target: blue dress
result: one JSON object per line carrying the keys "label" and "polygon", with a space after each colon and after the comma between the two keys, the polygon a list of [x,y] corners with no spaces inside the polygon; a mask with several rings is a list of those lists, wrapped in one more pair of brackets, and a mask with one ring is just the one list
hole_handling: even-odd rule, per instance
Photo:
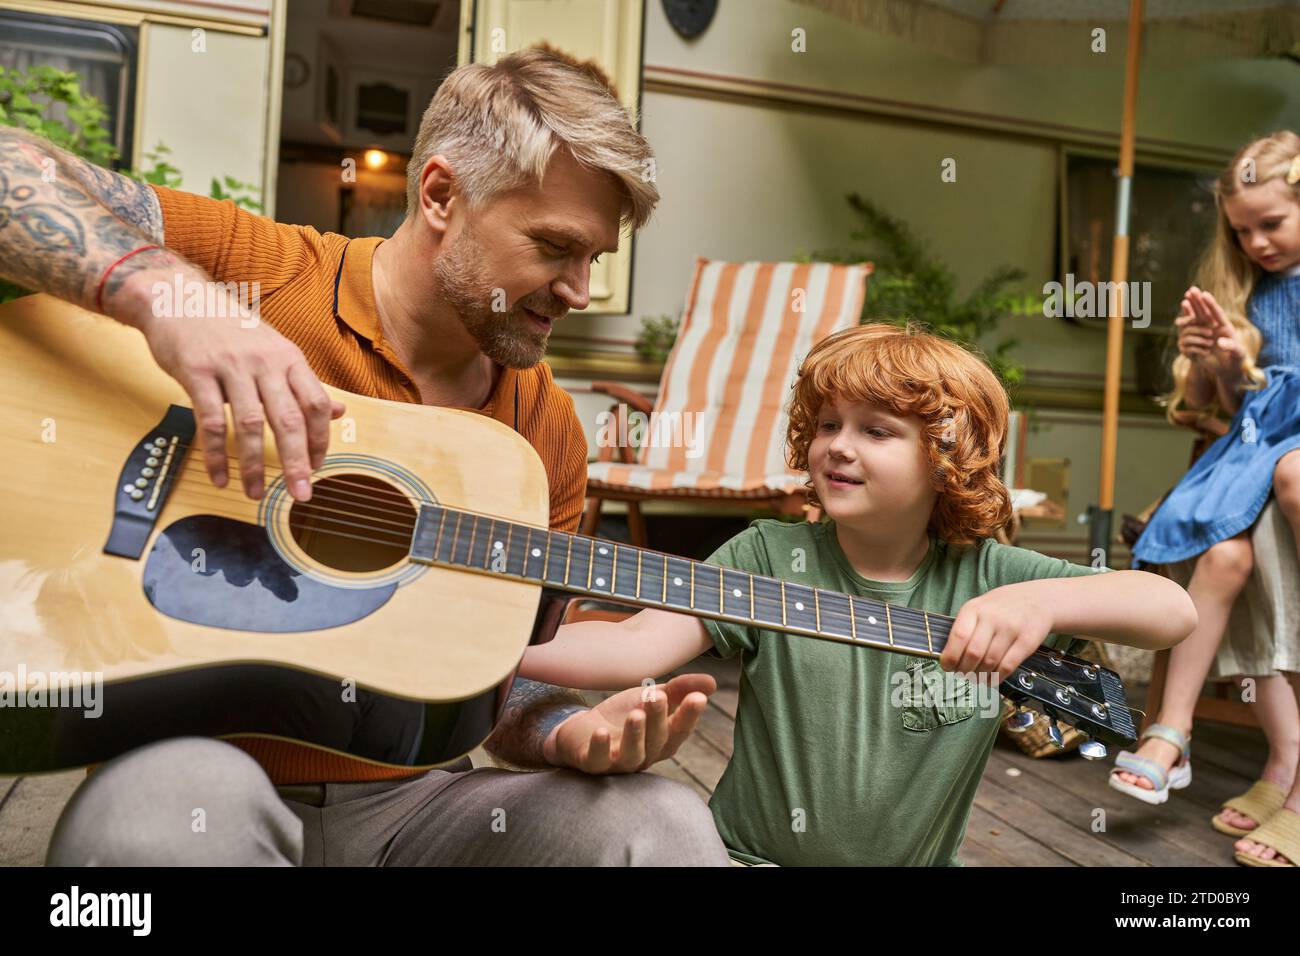
{"label": "blue dress", "polygon": [[1274,467],[1283,454],[1300,448],[1300,274],[1282,275],[1265,273],[1259,280],[1249,300],[1249,319],[1260,331],[1263,343],[1256,363],[1268,377],[1263,389],[1242,392],[1242,403],[1227,431],[1202,454],[1157,509],[1133,549],[1133,566],[1171,563],[1198,555],[1214,544],[1234,536],[1253,525],[1271,493]]}

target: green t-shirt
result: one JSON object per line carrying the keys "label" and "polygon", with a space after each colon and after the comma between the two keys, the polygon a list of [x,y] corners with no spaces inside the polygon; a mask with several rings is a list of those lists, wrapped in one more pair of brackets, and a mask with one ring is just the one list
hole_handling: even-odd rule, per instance
{"label": "green t-shirt", "polygon": [[[949,685],[949,696],[913,693],[939,665],[936,660],[776,632],[728,622],[704,620],[718,658],[743,655],[733,755],[709,803],[719,832],[733,857],[744,862],[789,865],[955,865],[972,804],[999,725],[995,709]],[[759,519],[708,557],[709,563],[951,616],[968,600],[999,586],[1028,580],[1093,574],[1092,569],[986,539],[969,548],[951,547],[931,533],[928,553],[907,582],[874,582],[856,573],[840,548],[830,521],[816,524]],[[1065,650],[1082,648],[1065,636],[1050,635],[1047,644]]]}

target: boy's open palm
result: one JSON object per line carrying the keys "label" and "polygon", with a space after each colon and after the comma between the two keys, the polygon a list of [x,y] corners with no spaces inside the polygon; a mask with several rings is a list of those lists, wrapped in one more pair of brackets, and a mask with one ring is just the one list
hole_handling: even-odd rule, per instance
{"label": "boy's open palm", "polygon": [[942,669],[959,673],[990,672],[1005,678],[1042,644],[1052,629],[1052,618],[1047,608],[1010,585],[994,589],[963,604],[956,617],[940,660]]}

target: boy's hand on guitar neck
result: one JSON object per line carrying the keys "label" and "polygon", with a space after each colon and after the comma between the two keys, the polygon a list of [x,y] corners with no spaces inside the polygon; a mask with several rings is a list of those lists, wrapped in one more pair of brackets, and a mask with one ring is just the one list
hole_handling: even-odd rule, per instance
{"label": "boy's hand on guitar neck", "polygon": [[629,688],[608,698],[595,707],[573,714],[554,728],[543,745],[543,755],[549,764],[577,769],[590,774],[631,773],[644,770],[659,761],[672,756],[693,731],[717,685],[713,677],[706,674],[687,674],[672,678],[667,684]]}
{"label": "boy's hand on guitar neck", "polygon": [[[345,406],[329,397],[299,348],[264,322],[247,323],[236,306],[228,308],[225,316],[199,318],[154,316],[148,291],[156,277],[146,270],[132,275],[121,298],[133,303],[127,316],[116,316],[143,331],[156,362],[184,388],[192,401],[204,462],[214,484],[223,488],[228,480],[226,403],[230,404],[243,491],[251,498],[260,499],[265,487],[263,452],[264,423],[273,431],[287,489],[297,501],[311,498],[310,475],[322,465],[329,443],[329,422],[343,415]],[[170,272],[163,281],[172,281]]]}
{"label": "boy's hand on guitar neck", "polygon": [[1003,680],[1040,647],[1053,628],[1053,617],[1048,608],[1012,584],[996,588],[966,602],[956,615],[940,659],[940,666],[945,670],[964,674],[973,672],[996,673]]}

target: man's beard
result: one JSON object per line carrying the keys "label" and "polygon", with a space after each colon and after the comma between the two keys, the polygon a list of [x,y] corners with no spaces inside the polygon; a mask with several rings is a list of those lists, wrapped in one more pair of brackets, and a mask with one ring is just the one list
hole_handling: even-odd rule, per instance
{"label": "man's beard", "polygon": [[[478,267],[484,260],[476,235],[467,226],[455,243],[438,256],[434,263],[434,278],[438,287],[482,352],[500,366],[522,369],[536,366],[545,355],[549,332],[539,329],[533,319],[524,312],[524,298],[508,312],[494,311],[492,307],[499,298],[498,289]],[[564,311],[563,305],[552,303],[547,306],[539,305],[536,311],[543,315],[556,316]]]}

